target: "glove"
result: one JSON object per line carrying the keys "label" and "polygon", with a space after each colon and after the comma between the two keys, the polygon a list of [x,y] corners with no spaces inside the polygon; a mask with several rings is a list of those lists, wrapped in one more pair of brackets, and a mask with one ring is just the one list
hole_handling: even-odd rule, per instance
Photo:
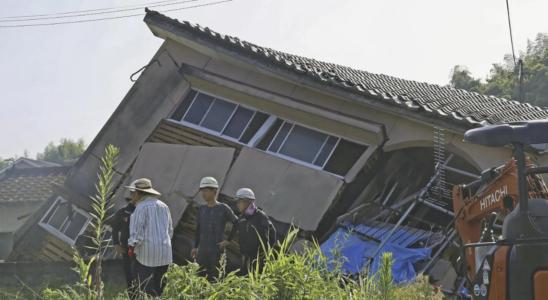
{"label": "glove", "polygon": [[130,258],[134,258],[135,257],[134,248],[135,247],[130,246],[128,250],[128,255]]}

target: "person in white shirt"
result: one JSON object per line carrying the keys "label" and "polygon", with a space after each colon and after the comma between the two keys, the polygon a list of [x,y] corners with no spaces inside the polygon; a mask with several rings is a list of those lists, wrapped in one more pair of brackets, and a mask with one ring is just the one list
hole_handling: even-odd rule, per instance
{"label": "person in white shirt", "polygon": [[134,279],[139,288],[147,294],[151,296],[161,296],[165,285],[162,279],[172,261],[172,247],[171,240],[173,236],[173,229],[171,216],[169,208],[166,204],[156,198],[162,194],[152,188],[152,184],[150,180],[142,178],[135,181],[128,187],[131,192],[131,198],[137,201],[135,210],[130,220],[130,231],[128,255],[134,259],[133,269]]}

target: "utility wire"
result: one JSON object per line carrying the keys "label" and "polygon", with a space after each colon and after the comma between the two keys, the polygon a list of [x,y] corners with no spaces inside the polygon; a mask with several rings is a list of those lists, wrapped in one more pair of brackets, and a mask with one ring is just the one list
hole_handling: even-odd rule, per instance
{"label": "utility wire", "polygon": [[[123,9],[111,11],[101,12],[89,13],[74,15],[61,16],[49,17],[45,17],[28,19],[6,20],[0,20],[0,23],[5,22],[21,22],[39,20],[69,18],[87,16],[93,15],[97,15],[113,13],[123,12],[127,11],[140,10],[146,7],[147,6],[142,6],[140,7],[127,9]],[[164,4],[155,5],[147,7],[155,7],[168,6],[182,4],[190,2],[201,1],[199,0],[188,0],[184,1],[176,0],[180,2]]]}
{"label": "utility wire", "polygon": [[516,58],[514,48],[513,37],[511,23],[510,15],[509,0],[506,0],[507,10],[508,17],[508,21],[510,33],[511,44],[512,48],[512,52],[514,64],[516,67]]}
{"label": "utility wire", "polygon": [[[138,14],[128,15],[123,16],[94,19],[83,20],[63,22],[51,23],[36,24],[32,24],[14,25],[0,26],[0,28],[7,28],[28,27],[47,26],[67,24],[82,23],[88,22],[92,22],[117,19],[132,17],[146,15],[143,13]],[[200,7],[208,6],[234,1],[232,0],[224,0],[226,1],[221,1],[204,4],[192,6],[181,8],[165,10],[158,12],[165,12],[181,10]]]}
{"label": "utility wire", "polygon": [[136,5],[132,5],[116,7],[97,9],[86,10],[57,13],[46,14],[34,15],[14,16],[4,17],[0,17],[0,19],[7,19],[14,18],[12,19],[20,18],[35,17],[50,16],[61,15],[77,13],[81,13],[97,11],[103,11],[107,10],[124,8],[131,7],[140,6],[144,6],[152,4],[171,2],[180,1],[178,0],[168,0],[166,1],[159,1],[140,4]]}

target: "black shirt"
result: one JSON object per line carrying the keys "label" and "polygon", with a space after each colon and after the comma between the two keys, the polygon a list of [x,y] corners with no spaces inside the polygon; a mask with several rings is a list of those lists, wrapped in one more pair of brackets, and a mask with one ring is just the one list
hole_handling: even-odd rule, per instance
{"label": "black shirt", "polygon": [[218,244],[224,241],[224,230],[225,232],[227,222],[235,223],[238,219],[232,210],[226,204],[220,203],[211,207],[207,205],[200,206],[198,212],[196,220],[197,226],[196,233],[195,248],[199,248],[199,252],[220,252]]}
{"label": "black shirt", "polygon": [[136,207],[133,203],[129,202],[127,205],[118,211],[116,213],[113,219],[112,234],[112,238],[115,246],[118,244],[125,248],[129,247],[128,246],[128,240],[130,236],[130,218],[134,211]]}
{"label": "black shirt", "polygon": [[263,253],[263,244],[266,249],[268,246],[273,247],[276,241],[276,232],[272,223],[266,214],[262,210],[258,209],[252,215],[248,215],[243,212],[239,217],[237,225],[233,227],[233,229],[228,239],[231,240],[239,232],[239,242],[241,254],[250,257],[254,257],[259,253]]}

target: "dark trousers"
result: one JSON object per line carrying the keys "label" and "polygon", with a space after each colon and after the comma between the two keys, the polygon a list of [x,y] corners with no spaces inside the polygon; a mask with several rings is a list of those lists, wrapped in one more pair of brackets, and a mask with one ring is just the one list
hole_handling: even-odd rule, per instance
{"label": "dark trousers", "polygon": [[219,277],[219,272],[221,255],[225,252],[208,252],[198,251],[197,262],[200,267],[200,275],[206,277],[211,283],[214,279]]}
{"label": "dark trousers", "polygon": [[265,258],[258,258],[257,255],[252,256],[243,254],[245,255],[242,255],[243,261],[242,269],[240,271],[238,275],[243,276],[247,275],[250,272],[254,272],[254,271],[257,267],[257,261],[258,263],[258,269],[259,273],[262,273],[265,263]]}
{"label": "dark trousers", "polygon": [[161,296],[163,292],[165,285],[165,280],[162,280],[165,273],[167,272],[169,265],[153,267],[146,266],[140,263],[137,259],[133,259],[133,275],[136,282],[134,283],[137,288],[143,292],[150,296]]}
{"label": "dark trousers", "polygon": [[133,264],[132,259],[127,255],[129,254],[125,253],[123,255],[123,264],[124,272],[126,280],[127,285],[127,289],[130,290],[132,285],[133,280],[133,276],[132,265]]}

